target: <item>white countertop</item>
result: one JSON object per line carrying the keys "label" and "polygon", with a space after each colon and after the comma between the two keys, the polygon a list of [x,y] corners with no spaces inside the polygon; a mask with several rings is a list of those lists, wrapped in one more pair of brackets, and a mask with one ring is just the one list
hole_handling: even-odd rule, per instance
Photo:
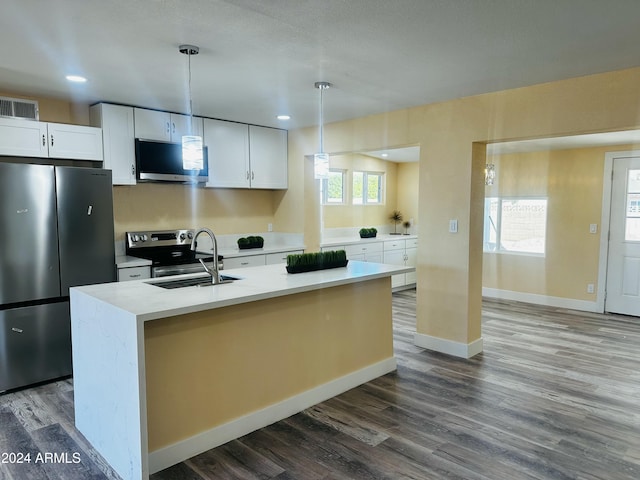
{"label": "white countertop", "polygon": [[[270,265],[238,269],[224,270],[223,274],[241,278],[232,283],[199,287],[187,287],[172,289],[166,289],[149,284],[150,279],[84,286],[71,288],[71,298],[86,295],[136,316],[138,321],[145,321],[244,303],[368,280],[414,271],[414,267],[409,267],[356,261],[352,260],[344,267],[297,274],[287,274],[285,264]],[[172,281],[181,278],[202,277],[202,274],[189,274],[171,277]]]}
{"label": "white countertop", "polygon": [[351,236],[345,237],[326,238],[321,241],[320,245],[321,247],[342,246],[363,243],[382,242],[386,241],[403,240],[416,239],[419,235],[411,234],[407,235],[403,234],[399,234],[395,235],[391,234],[382,234],[372,238],[363,238]]}

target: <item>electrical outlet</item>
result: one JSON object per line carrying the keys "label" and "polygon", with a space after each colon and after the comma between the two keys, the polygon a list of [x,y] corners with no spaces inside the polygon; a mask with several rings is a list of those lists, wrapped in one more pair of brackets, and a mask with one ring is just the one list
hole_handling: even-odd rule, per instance
{"label": "electrical outlet", "polygon": [[273,225],[272,223],[268,223],[268,227],[267,230],[268,232],[272,232],[273,230]]}
{"label": "electrical outlet", "polygon": [[587,293],[592,294],[595,292],[595,288],[594,284],[591,283],[587,285]]}

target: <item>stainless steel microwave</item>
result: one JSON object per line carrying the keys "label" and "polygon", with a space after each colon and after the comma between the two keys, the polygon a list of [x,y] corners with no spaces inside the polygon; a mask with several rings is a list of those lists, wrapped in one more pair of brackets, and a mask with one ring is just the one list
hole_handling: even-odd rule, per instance
{"label": "stainless steel microwave", "polygon": [[136,157],[137,179],[142,182],[167,182],[190,183],[204,183],[208,181],[208,150],[206,146],[202,147],[203,157],[203,169],[185,169],[183,165],[183,144],[139,139],[135,139],[135,151]]}

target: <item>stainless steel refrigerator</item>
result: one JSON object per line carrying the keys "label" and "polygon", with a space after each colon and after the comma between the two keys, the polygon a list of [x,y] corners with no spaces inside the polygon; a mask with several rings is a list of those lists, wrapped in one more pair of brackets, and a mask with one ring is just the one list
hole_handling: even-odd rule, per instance
{"label": "stainless steel refrigerator", "polygon": [[102,169],[9,163],[0,163],[0,392],[72,374],[69,299],[69,286],[111,282],[116,279],[111,171]]}

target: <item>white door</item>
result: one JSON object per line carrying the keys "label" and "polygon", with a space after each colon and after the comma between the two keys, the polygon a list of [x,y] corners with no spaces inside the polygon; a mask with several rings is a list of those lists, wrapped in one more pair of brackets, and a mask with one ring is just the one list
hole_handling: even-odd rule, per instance
{"label": "white door", "polygon": [[640,316],[640,157],[629,157],[627,158],[616,158],[613,163],[613,175],[611,205],[610,230],[606,290],[605,311]]}

